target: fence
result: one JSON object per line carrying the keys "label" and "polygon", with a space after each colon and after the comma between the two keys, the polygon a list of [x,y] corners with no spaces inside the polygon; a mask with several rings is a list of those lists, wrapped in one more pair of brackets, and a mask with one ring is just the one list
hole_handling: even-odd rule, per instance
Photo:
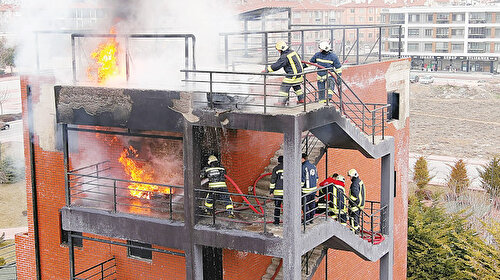
{"label": "fence", "polygon": [[16,244],[13,243],[5,245],[0,245],[0,279],[10,280],[11,279],[17,279],[16,264],[15,245]]}
{"label": "fence", "polygon": [[105,261],[95,265],[80,272],[75,274],[73,278],[75,280],[93,280],[116,279],[116,262],[114,257],[113,257]]}
{"label": "fence", "polygon": [[69,187],[71,205],[101,209],[115,212],[123,212],[141,215],[152,216],[173,220],[184,220],[183,201],[184,197],[183,192],[183,187],[156,183],[118,179],[110,177],[112,168],[108,160],[69,171],[67,174]]}
{"label": "fence", "polygon": [[389,34],[394,28],[398,30],[400,40],[398,45],[397,56],[401,57],[402,46],[401,42],[402,26],[400,25],[389,24],[386,25],[291,25],[292,29],[286,30],[258,31],[254,31],[223,33],[220,34],[223,39],[224,57],[225,64],[227,70],[231,65],[233,69],[239,64],[269,64],[278,54],[274,46],[277,41],[285,41],[305,59],[312,56],[318,49],[317,45],[321,41],[330,41],[333,45],[333,50],[341,59],[342,64],[349,64],[356,65],[376,61],[382,61],[383,55],[383,41],[387,39],[383,34]]}

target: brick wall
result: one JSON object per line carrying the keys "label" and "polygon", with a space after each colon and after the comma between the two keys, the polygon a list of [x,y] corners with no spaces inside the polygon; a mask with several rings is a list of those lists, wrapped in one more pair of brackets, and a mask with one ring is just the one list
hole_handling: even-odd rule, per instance
{"label": "brick wall", "polygon": [[[60,245],[60,230],[59,209],[65,205],[63,163],[62,151],[49,151],[39,148],[37,136],[35,139],[38,194],[40,231],[41,266],[43,279],[56,279],[67,278],[69,271],[68,248]],[[244,193],[269,163],[270,159],[283,142],[283,134],[238,130],[229,130],[222,141],[222,161],[228,171],[228,175],[234,179]],[[127,258],[127,248],[84,240],[84,247],[75,249],[75,263],[78,271],[115,256],[120,279],[185,279],[185,258],[159,253],[153,253],[153,262],[148,262]],[[390,124],[386,134],[394,136],[396,148],[395,155],[395,168],[397,172],[397,190],[395,202],[395,252],[394,279],[402,279],[406,277],[407,192],[408,170],[409,120],[405,119],[403,128]],[[317,164],[321,179],[335,172],[345,174],[351,168],[356,168],[367,187],[367,199],[379,201],[380,197],[380,160],[367,159],[357,151],[333,149],[328,150],[328,174],[325,174],[325,157]],[[379,63],[348,68],[344,70],[344,77],[360,97],[368,102],[387,102],[385,74],[391,63]],[[18,272],[19,279],[34,279],[33,212],[32,214],[27,121],[24,122],[24,131],[28,204],[28,233],[16,236]],[[353,254],[348,252],[329,250],[328,272],[332,279],[352,279],[361,277],[365,279],[378,279],[378,263],[365,262]],[[223,259],[226,279],[258,279],[263,275],[271,261],[271,257],[225,249]],[[27,80],[22,78],[22,88],[23,116],[26,121],[26,86]],[[115,158],[121,151],[121,146],[107,149],[106,157]],[[33,88],[34,102],[37,103],[38,81],[29,81]],[[325,269],[320,267],[314,279],[322,279]],[[79,139],[81,145],[90,140],[88,135]],[[231,191],[235,191],[233,186],[229,186]]]}

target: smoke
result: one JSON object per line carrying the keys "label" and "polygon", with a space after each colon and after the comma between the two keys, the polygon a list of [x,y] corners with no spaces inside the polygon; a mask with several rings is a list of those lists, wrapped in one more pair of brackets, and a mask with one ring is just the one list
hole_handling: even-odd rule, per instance
{"label": "smoke", "polygon": [[[221,43],[220,32],[236,31],[238,24],[234,17],[238,13],[223,5],[225,1],[188,0],[180,1],[124,0],[120,1],[98,0],[50,0],[46,1],[24,0],[20,3],[20,16],[11,23],[11,32],[16,34],[14,43],[18,46],[16,64],[20,73],[35,73],[39,70],[49,71],[55,75],[58,82],[66,83],[72,81],[72,60],[70,35],[75,29],[82,33],[89,32],[108,33],[111,27],[115,27],[119,34],[137,33],[158,34],[162,33],[179,34],[194,34],[196,38],[196,64],[199,69],[216,68],[221,65],[218,54]],[[129,42],[119,41],[123,49],[128,44],[130,60],[130,84],[146,87],[153,87],[157,85],[167,85],[171,87],[180,87],[183,76],[180,70],[185,68],[184,47],[184,39],[130,39]],[[79,81],[84,81],[90,54],[103,39],[77,38],[75,46],[77,72]],[[66,34],[56,33],[39,33],[35,37],[35,31],[66,32]],[[122,65],[124,65],[124,53],[122,53]]]}

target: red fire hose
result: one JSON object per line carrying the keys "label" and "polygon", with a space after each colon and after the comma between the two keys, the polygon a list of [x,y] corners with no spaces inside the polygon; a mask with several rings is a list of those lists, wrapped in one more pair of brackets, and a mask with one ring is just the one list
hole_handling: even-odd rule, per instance
{"label": "red fire hose", "polygon": [[370,243],[374,244],[372,245],[377,245],[384,241],[385,239],[381,233],[374,233],[373,236],[373,241],[372,238],[372,233],[371,231],[363,230],[362,234],[362,238]]}

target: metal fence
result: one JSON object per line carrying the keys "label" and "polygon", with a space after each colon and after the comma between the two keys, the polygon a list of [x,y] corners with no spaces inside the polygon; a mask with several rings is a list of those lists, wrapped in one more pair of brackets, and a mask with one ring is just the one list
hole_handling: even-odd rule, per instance
{"label": "metal fence", "polygon": [[75,274],[73,278],[75,280],[96,280],[113,279],[117,279],[116,263],[115,256],[105,261],[95,265],[80,272]]}
{"label": "metal fence", "polygon": [[342,77],[330,69],[326,69],[316,64],[303,61],[303,63],[318,66],[318,69],[307,69],[301,73],[304,77],[302,87],[305,103],[297,103],[293,102],[294,94],[284,96],[278,93],[281,85],[281,78],[287,74],[223,71],[197,70],[180,70],[186,73],[193,73],[189,79],[183,80],[196,88],[193,92],[193,104],[200,106],[205,106],[211,109],[233,109],[266,114],[280,112],[284,108],[306,111],[311,108],[318,108],[317,104],[312,107],[311,104],[319,102],[319,92],[316,86],[317,77],[316,73],[326,70],[332,79],[327,80],[327,89],[332,87],[331,82],[336,84],[332,100],[326,99],[325,106],[333,106],[365,133],[372,138],[372,142],[375,143],[375,136],[380,135],[384,140],[387,115],[390,104],[364,103]]}
{"label": "metal fence", "polygon": [[[303,59],[311,58],[314,53],[318,51],[318,43],[321,41],[330,41],[333,46],[333,51],[338,55],[341,60],[342,64],[349,64],[354,65],[383,60],[383,44],[388,38],[383,34],[389,34],[394,28],[398,30],[399,38],[401,38],[402,30],[402,26],[394,24],[380,25],[299,25],[295,24],[288,30],[254,31],[223,33],[219,34],[223,39],[224,58],[226,69],[233,68],[240,64],[268,64],[279,55],[274,46],[277,41],[284,41],[288,43],[290,47],[299,53]],[[401,57],[402,45],[400,39],[397,52],[399,57]]]}
{"label": "metal fence", "polygon": [[15,244],[16,243],[13,243],[5,245],[0,245],[0,279],[10,280],[13,279],[17,279],[16,265]]}
{"label": "metal fence", "polygon": [[182,186],[177,186],[148,182],[143,182],[119,179],[111,177],[113,167],[112,167],[108,160],[69,171],[68,176],[71,205],[85,207],[107,210],[114,213],[119,212],[129,213],[148,216],[153,216],[173,220],[184,220],[183,203],[184,195]]}

